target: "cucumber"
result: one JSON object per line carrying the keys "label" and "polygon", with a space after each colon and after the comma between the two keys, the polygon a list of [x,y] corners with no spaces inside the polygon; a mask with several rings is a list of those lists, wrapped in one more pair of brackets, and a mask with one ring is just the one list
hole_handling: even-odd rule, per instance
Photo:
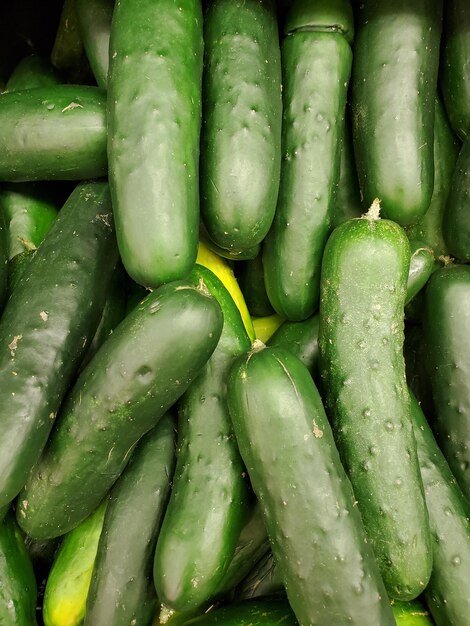
{"label": "cucumber", "polygon": [[82,63],[84,55],[83,42],[81,36],[78,20],[77,9],[77,0],[64,0],[57,30],[53,46],[51,51],[50,58],[53,65],[60,70],[65,72],[70,82],[82,82],[69,79],[80,75]]}
{"label": "cucumber", "polygon": [[58,426],[50,438],[47,449],[31,474],[18,502],[17,517],[25,532],[35,538],[50,538],[68,532],[93,511],[122,472],[138,440],[156,424],[166,411],[185,391],[202,369],[216,347],[223,326],[223,316],[219,305],[202,282],[197,288],[187,282],[175,281],[150,293],[119,325],[103,344],[78,379],[62,406]]}
{"label": "cucumber", "polygon": [[196,259],[199,222],[199,185],[198,181],[203,49],[202,32],[202,12],[199,0],[128,0],[116,2],[111,30],[108,87],[108,141],[109,173],[120,253],[126,270],[133,279],[144,286],[154,288],[163,283],[182,278],[189,273]]}
{"label": "cucumber", "polygon": [[266,343],[272,335],[279,327],[284,321],[279,315],[275,314],[269,316],[258,318],[252,318],[253,324],[255,330],[256,338],[264,343]]}
{"label": "cucumber", "polygon": [[84,619],[87,598],[99,541],[102,530],[107,503],[105,499],[95,512],[64,537],[56,556],[47,580],[43,604],[43,618],[45,626],[80,626]]}
{"label": "cucumber", "polygon": [[410,240],[410,262],[407,283],[405,305],[409,303],[421,290],[426,284],[433,271],[436,269],[433,251],[422,242],[417,240]]}
{"label": "cucumber", "polygon": [[197,265],[190,276],[195,285],[201,280],[220,305],[224,316],[224,325],[217,347],[202,371],[178,402],[178,432],[177,463],[171,495],[156,546],[154,566],[154,580],[159,599],[166,605],[178,611],[187,611],[205,606],[215,594],[233,557],[239,535],[245,522],[249,497],[249,486],[245,476],[245,470],[234,435],[226,401],[226,383],[228,372],[236,357],[247,352],[251,344],[239,312],[229,293],[215,275],[204,267]]}
{"label": "cucumber", "polygon": [[298,626],[298,623],[288,603],[285,599],[270,599],[268,600],[260,600],[225,606],[208,612],[201,616],[183,622],[183,626],[207,626],[215,624],[222,624],[225,626]]}
{"label": "cucumber", "polygon": [[216,244],[209,236],[206,228],[201,219],[199,227],[199,232],[200,242],[202,242],[212,251],[221,257],[231,261],[241,261],[254,259],[260,253],[261,245],[257,244],[245,250],[231,250],[225,249]]}
{"label": "cucumber", "polygon": [[446,109],[453,129],[462,140],[470,134],[470,8],[466,0],[453,0],[444,4],[444,25],[442,37],[442,53],[440,71],[440,84]]}
{"label": "cucumber", "polygon": [[293,322],[285,321],[279,327],[271,336],[268,341],[268,345],[285,348],[287,349],[300,359],[309,370],[313,376],[314,380],[318,381],[319,376],[319,350],[318,343],[319,321],[319,315],[316,314],[301,322]]}
{"label": "cucumber", "polygon": [[439,448],[417,400],[411,392],[412,419],[417,445],[419,462],[424,485],[433,541],[433,572],[424,593],[427,603],[438,626],[467,626],[470,613],[470,593],[468,582],[470,575],[470,504],[458,486],[442,453]]}
{"label": "cucumber", "polygon": [[433,429],[439,445],[465,497],[470,498],[470,332],[470,267],[466,265],[455,265],[442,268],[433,273],[426,288],[424,310],[423,329],[426,348],[426,370],[430,382],[435,410],[433,418]]}
{"label": "cucumber", "polygon": [[237,441],[255,493],[261,506],[273,553],[279,566],[290,604],[301,626],[313,624],[342,626],[348,624],[377,626],[395,624],[371,546],[367,541],[361,519],[349,481],[343,469],[318,392],[307,369],[297,357],[282,349],[255,344],[251,352],[236,360],[228,380],[228,401]]}
{"label": "cucumber", "polygon": [[0,203],[0,313],[2,312],[4,303],[6,299],[8,279],[8,259],[9,239],[6,221],[3,207]]}
{"label": "cucumber", "polygon": [[76,186],[11,296],[0,321],[0,506],[11,501],[22,488],[31,469],[38,459],[51,431],[57,411],[79,364],[95,332],[104,304],[108,284],[117,261],[118,254],[112,218],[108,186],[105,182],[85,182]]}
{"label": "cucumber", "polygon": [[0,180],[12,182],[34,180],[80,180],[99,177],[106,174],[107,168],[106,143],[106,94],[96,87],[68,85],[57,85],[2,94],[0,98],[0,142],[3,148],[0,154]]}
{"label": "cucumber", "polygon": [[142,438],[134,452],[128,465],[111,492],[100,539],[87,600],[84,626],[102,626],[106,624],[114,626],[126,626],[133,624],[150,625],[157,607],[157,599],[152,577],[152,568],[155,544],[170,492],[170,482],[173,476],[175,455],[175,421],[167,414],[160,421],[158,425]]}
{"label": "cucumber", "polygon": [[381,200],[383,217],[405,225],[413,223],[425,214],[430,204],[434,182],[433,142],[435,106],[442,15],[442,0],[366,0],[357,4],[356,16],[357,24],[351,85],[352,126],[355,156],[360,185],[365,205],[369,206],[376,197]]}
{"label": "cucumber", "polygon": [[201,215],[210,238],[219,246],[233,252],[243,252],[260,243],[265,237],[273,220],[278,192],[281,155],[280,145],[281,127],[281,77],[279,39],[275,4],[274,0],[212,0],[207,6],[204,18],[203,122],[201,132]]}
{"label": "cucumber", "polygon": [[273,314],[274,310],[267,295],[264,280],[264,273],[261,253],[253,259],[239,262],[235,266],[235,273],[246,302],[250,314],[255,317],[265,317]]}
{"label": "cucumber", "polygon": [[465,140],[463,144],[457,160],[451,183],[443,218],[443,232],[445,241],[451,255],[462,262],[470,262],[470,174],[470,137]]}
{"label": "cucumber", "polygon": [[397,626],[433,626],[434,623],[427,608],[418,600],[412,600],[414,601],[406,602],[394,601],[392,604],[392,608]]}
{"label": "cucumber", "polygon": [[5,626],[36,626],[36,602],[37,590],[35,577],[31,561],[26,549],[20,532],[16,524],[13,513],[9,512],[0,524],[0,625]]}
{"label": "cucumber", "polygon": [[417,597],[424,589],[431,574],[432,560],[430,531],[412,428],[403,354],[404,330],[404,305],[410,256],[410,249],[404,230],[394,222],[378,218],[375,204],[364,217],[345,222],[333,232],[327,244],[323,260],[319,332],[320,370],[323,391],[342,461],[350,478],[369,539],[376,555],[387,591],[392,598],[407,600]]}
{"label": "cucumber", "polygon": [[238,601],[267,596],[271,596],[278,593],[285,593],[285,591],[279,569],[274,559],[273,553],[270,549],[259,561],[248,575],[236,589],[235,596]]}
{"label": "cucumber", "polygon": [[76,5],[77,20],[81,37],[85,51],[97,84],[101,89],[106,90],[109,65],[109,44],[112,19],[114,7],[114,0],[77,0]]}
{"label": "cucumber", "polygon": [[14,69],[6,85],[6,91],[10,92],[42,87],[50,87],[60,83],[60,79],[54,68],[48,60],[35,54],[32,54],[23,58]]}
{"label": "cucumber", "polygon": [[331,218],[339,176],[346,98],[352,63],[351,39],[353,27],[353,16],[349,0],[335,3],[338,14],[330,23],[327,19],[332,5],[328,0],[312,2],[305,12],[306,2],[292,3],[284,31],[286,36],[282,42],[283,108],[282,147],[282,163],[278,202],[272,227],[263,245],[263,262],[266,290],[272,306],[280,316],[291,321],[302,321],[318,310],[321,259],[330,228]]}

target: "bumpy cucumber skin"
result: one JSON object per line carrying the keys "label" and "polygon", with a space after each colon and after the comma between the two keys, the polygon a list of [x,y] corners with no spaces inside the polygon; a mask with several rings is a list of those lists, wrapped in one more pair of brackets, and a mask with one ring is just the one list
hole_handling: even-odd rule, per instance
{"label": "bumpy cucumber skin", "polygon": [[455,477],[466,497],[470,498],[470,324],[470,266],[456,265],[442,268],[433,273],[426,288],[425,297],[423,328],[426,347],[426,369],[431,385],[435,411],[433,418],[433,428],[439,445]]}
{"label": "bumpy cucumber skin", "polygon": [[43,617],[45,626],[80,626],[84,618],[88,593],[99,542],[108,500],[104,500],[98,508],[80,524],[64,537],[62,541],[47,579],[43,604]]}
{"label": "bumpy cucumber skin", "polygon": [[318,625],[393,625],[394,621],[371,545],[366,540],[365,533],[351,487],[342,466],[318,392],[306,367],[295,356],[280,348],[264,347],[238,359],[231,371],[228,383],[229,408],[240,449],[261,508],[273,551],[292,607],[301,626]]}
{"label": "bumpy cucumber skin", "polygon": [[114,0],[77,0],[76,5],[77,18],[80,32],[84,47],[94,76],[98,86],[106,91],[109,65],[109,44],[114,5]]}
{"label": "bumpy cucumber skin", "polygon": [[388,593],[394,599],[409,600],[419,595],[425,587],[431,572],[432,558],[429,526],[411,421],[403,355],[404,327],[404,306],[410,254],[408,241],[402,229],[395,222],[365,217],[345,222],[335,230],[328,241],[323,259],[319,336],[321,378],[324,395],[341,457],[351,481],[368,536],[377,558]]}
{"label": "bumpy cucumber skin", "polygon": [[382,216],[403,225],[410,224],[422,217],[428,209],[433,191],[434,169],[433,158],[434,112],[441,27],[442,0],[415,0],[412,4],[406,0],[367,0],[357,5],[356,16],[357,20],[353,70],[351,80],[351,97],[354,149],[360,184],[365,205],[369,206],[376,197],[382,202]]}
{"label": "bumpy cucumber skin", "polygon": [[168,413],[138,444],[128,465],[111,492],[100,539],[87,600],[84,626],[101,626],[108,624],[114,626],[128,626],[132,624],[150,624],[157,608],[157,599],[152,578],[152,566],[156,540],[168,500],[175,462],[175,421]]}
{"label": "bumpy cucumber skin", "polygon": [[444,22],[442,40],[442,60],[440,68],[440,84],[446,109],[453,129],[462,140],[470,134],[470,8],[466,0],[453,0],[444,2]]}
{"label": "bumpy cucumber skin", "polygon": [[218,300],[224,315],[224,326],[217,347],[202,371],[178,402],[178,440],[177,463],[172,490],[155,551],[154,579],[159,599],[166,605],[178,611],[187,611],[206,605],[216,592],[234,554],[239,535],[245,521],[249,495],[249,487],[229,416],[226,397],[226,389],[228,372],[236,357],[247,352],[251,344],[238,309],[227,290],[214,274],[198,264],[190,276],[195,285],[202,280],[211,294]]}
{"label": "bumpy cucumber skin", "polygon": [[429,582],[424,593],[427,603],[438,626],[467,626],[470,614],[470,592],[468,583],[470,576],[470,503],[464,496],[449,468],[448,464],[438,446],[419,404],[414,396],[410,392],[413,424],[417,445],[418,455],[423,481],[433,540],[433,571]]}
{"label": "bumpy cucumber skin", "polygon": [[204,17],[204,36],[205,46],[203,86],[204,107],[201,137],[201,214],[210,237],[221,247],[235,251],[244,251],[260,243],[266,236],[274,216],[278,191],[281,156],[281,76],[279,39],[274,0],[216,0],[209,5]]}
{"label": "bumpy cucumber skin", "polygon": [[25,89],[44,87],[49,87],[60,83],[60,79],[55,70],[48,60],[35,54],[31,54],[20,61],[12,73],[6,85],[6,92],[19,91]]}
{"label": "bumpy cucumber skin", "polygon": [[203,61],[202,14],[199,0],[162,0],[156,3],[152,0],[116,0],[111,30],[108,87],[108,140],[109,174],[119,247],[123,263],[130,276],[142,286],[155,288],[163,283],[182,278],[189,273],[196,259],[199,222],[199,184],[198,180],[202,66]]}
{"label": "bumpy cucumber skin", "polygon": [[468,137],[463,144],[457,160],[451,183],[443,218],[443,232],[445,241],[451,255],[462,262],[470,262],[470,137]]}
{"label": "bumpy cucumber skin", "polygon": [[30,558],[24,545],[23,539],[14,519],[14,515],[10,511],[0,524],[0,578],[1,582],[0,591],[0,623],[4,626],[36,626],[36,602],[37,590],[35,576]]}
{"label": "bumpy cucumber skin", "polygon": [[106,94],[96,87],[76,85],[58,85],[6,93],[0,98],[0,142],[2,149],[0,156],[0,180],[12,182],[34,180],[81,180],[89,178],[97,178],[106,174],[107,168],[106,143]]}
{"label": "bumpy cucumber skin", "polygon": [[124,469],[138,440],[156,424],[166,411],[184,392],[201,370],[216,347],[223,326],[223,317],[217,301],[208,294],[204,286],[196,287],[183,281],[175,281],[150,293],[121,323],[107,339],[82,373],[62,406],[58,427],[49,440],[49,444],[18,500],[17,517],[24,531],[36,538],[49,538],[66,533],[91,513]]}
{"label": "bumpy cucumber skin", "polygon": [[343,34],[310,31],[304,32],[299,31],[284,39],[282,46],[283,92],[282,163],[278,203],[272,227],[263,245],[263,261],[266,290],[272,306],[279,315],[291,321],[300,321],[312,315],[318,309],[321,259],[330,228],[331,216],[339,174],[342,138],[347,88],[351,71],[352,51]]}
{"label": "bumpy cucumber skin", "polygon": [[299,625],[288,603],[285,599],[270,599],[268,600],[259,600],[230,605],[215,609],[199,617],[183,622],[183,626],[208,626],[216,624],[221,624],[225,626],[296,626]]}
{"label": "bumpy cucumber skin", "polygon": [[61,210],[60,215],[30,262],[8,302],[0,322],[0,506],[12,500],[24,485],[29,472],[38,459],[50,433],[58,409],[99,321],[109,281],[117,261],[118,254],[113,225],[108,185],[104,182],[85,182],[77,186]]}

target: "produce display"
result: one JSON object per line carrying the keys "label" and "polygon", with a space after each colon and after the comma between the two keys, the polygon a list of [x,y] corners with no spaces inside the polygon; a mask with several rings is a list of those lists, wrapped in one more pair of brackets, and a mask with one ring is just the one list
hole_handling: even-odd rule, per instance
{"label": "produce display", "polygon": [[0,626],[470,626],[470,3],[464,0],[46,0],[18,0],[0,9]]}

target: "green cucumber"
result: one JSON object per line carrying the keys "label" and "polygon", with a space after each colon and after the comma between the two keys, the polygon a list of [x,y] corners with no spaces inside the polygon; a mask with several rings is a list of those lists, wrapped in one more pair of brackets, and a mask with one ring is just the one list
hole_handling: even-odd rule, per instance
{"label": "green cucumber", "polygon": [[116,2],[111,29],[108,87],[108,143],[109,171],[119,248],[124,266],[131,277],[142,286],[154,288],[161,284],[186,276],[194,264],[197,252],[199,220],[199,143],[201,112],[201,88],[203,53],[201,0],[128,0]]}
{"label": "green cucumber", "polygon": [[211,239],[202,221],[200,221],[200,225],[199,236],[202,243],[213,252],[222,257],[232,261],[240,261],[253,259],[260,254],[260,243],[245,250],[229,250],[222,248]]}
{"label": "green cucumber", "polygon": [[37,589],[35,577],[31,561],[24,545],[23,539],[15,521],[13,513],[9,512],[0,524],[0,625],[5,626],[36,626],[36,603]]}
{"label": "green cucumber", "polygon": [[45,87],[50,87],[60,83],[60,79],[52,65],[46,59],[35,54],[31,54],[20,61],[12,73],[6,85],[6,92],[19,91],[26,89]]}
{"label": "green cucumber", "polygon": [[249,496],[249,486],[245,476],[245,470],[234,435],[226,401],[226,381],[228,372],[236,357],[247,352],[251,344],[237,306],[220,280],[208,269],[196,264],[190,278],[196,284],[202,280],[209,291],[219,303],[224,315],[224,325],[217,347],[202,371],[178,402],[178,425],[177,463],[172,490],[155,551],[154,579],[159,599],[166,605],[178,611],[188,611],[206,605],[215,594],[233,557],[240,532],[245,522]]}
{"label": "green cucumber", "polygon": [[279,184],[281,120],[281,79],[279,37],[274,0],[213,0],[208,4],[204,17],[204,60],[203,91],[204,105],[201,135],[201,215],[210,237],[218,246],[237,253],[253,248],[265,238],[273,220]]}
{"label": "green cucumber", "polygon": [[410,260],[406,291],[405,305],[409,303],[421,290],[426,284],[433,271],[436,269],[433,251],[422,242],[417,240],[410,240]]}
{"label": "green cucumber", "polygon": [[386,593],[371,546],[368,542],[351,486],[342,466],[319,394],[307,369],[297,357],[282,349],[255,344],[251,352],[236,360],[228,380],[228,396],[229,408],[242,457],[246,465],[254,491],[260,503],[270,542],[294,613],[302,626],[313,624],[343,626],[350,624],[381,626],[394,624]]}
{"label": "green cucumber", "polygon": [[79,377],[62,406],[57,427],[49,440],[47,449],[31,474],[18,502],[17,517],[25,532],[35,538],[49,538],[63,534],[73,528],[93,511],[123,471],[136,444],[143,435],[150,430],[185,391],[204,366],[217,345],[223,324],[223,316],[219,305],[202,283],[196,288],[190,282],[175,281],[150,293],[119,325],[103,344]]}
{"label": "green cucumber", "polygon": [[422,602],[418,600],[415,600],[407,602],[394,601],[392,604],[392,608],[397,626],[433,626],[434,622],[433,622],[428,609],[424,606]]}
{"label": "green cucumber", "polygon": [[433,572],[424,593],[427,603],[438,626],[467,626],[470,614],[470,591],[468,583],[470,576],[470,504],[458,486],[442,453],[439,448],[418,402],[411,392],[412,419],[417,445],[418,455],[423,481],[433,540]]}
{"label": "green cucumber", "polygon": [[221,624],[224,626],[298,626],[298,623],[288,603],[285,599],[270,599],[268,600],[259,600],[224,606],[210,611],[203,615],[183,622],[183,626],[210,626],[216,624]]}
{"label": "green cucumber", "polygon": [[85,182],[76,186],[12,294],[0,320],[0,506],[12,500],[22,488],[31,469],[38,459],[51,431],[56,414],[89,343],[94,335],[104,304],[108,284],[117,261],[118,254],[113,225],[108,185],[104,182]]}
{"label": "green cucumber", "polygon": [[105,499],[94,513],[81,522],[77,527],[65,535],[55,558],[46,583],[43,605],[43,617],[45,626],[81,626],[85,614],[86,602],[104,519],[107,503]]}
{"label": "green cucumber", "polygon": [[162,418],[157,426],[141,439],[122,475],[111,491],[88,594],[84,626],[129,626],[129,624],[150,625],[157,608],[157,599],[152,577],[152,568],[156,540],[167,503],[174,469],[175,451],[175,421],[168,415]]}
{"label": "green cucumber", "polygon": [[434,182],[433,137],[441,26],[442,0],[367,0],[357,4],[356,14],[357,26],[351,87],[352,122],[354,149],[360,185],[365,205],[369,206],[376,197],[382,202],[382,216],[403,225],[412,224],[425,214],[430,204]]}
{"label": "green cucumber", "polygon": [[77,0],[64,0],[57,30],[50,57],[52,64],[57,68],[68,73],[68,79],[76,72],[80,72],[83,56],[83,44],[79,27],[77,11]]}
{"label": "green cucumber", "polygon": [[265,287],[263,266],[261,253],[255,257],[256,258],[237,263],[234,268],[236,276],[245,299],[250,315],[257,317],[264,317],[273,314],[274,310],[268,298]]}
{"label": "green cucumber", "polygon": [[425,297],[423,327],[426,350],[426,370],[430,382],[435,410],[433,417],[433,428],[439,445],[459,485],[466,497],[470,499],[470,318],[470,265],[455,265],[442,268],[433,273],[426,288]]}
{"label": "green cucumber", "polygon": [[298,22],[297,13],[307,6],[305,2],[293,3],[287,17],[287,29],[290,21],[296,20],[282,42],[283,108],[282,144],[282,162],[278,202],[272,227],[263,245],[263,262],[266,290],[272,306],[280,316],[291,321],[302,321],[318,310],[321,258],[329,232],[339,174],[347,90],[351,72],[352,52],[347,36],[342,33],[353,31],[353,17],[350,1],[336,2],[341,26],[336,30],[325,24],[325,14],[330,8],[330,1],[311,1],[308,12],[302,12],[302,21]]}
{"label": "green cucumber", "polygon": [[319,352],[318,343],[319,321],[319,315],[316,314],[301,322],[294,322],[284,321],[268,340],[267,345],[281,347],[287,349],[300,359],[309,370],[314,378],[318,380],[318,370]]}
{"label": "green cucumber", "polygon": [[9,239],[8,231],[5,216],[4,207],[0,205],[0,313],[2,312],[4,303],[6,298],[8,279],[8,261]]}
{"label": "green cucumber", "polygon": [[462,262],[470,262],[470,137],[468,137],[463,144],[457,160],[451,183],[443,218],[443,232],[445,241],[451,255]]}
{"label": "green cucumber", "polygon": [[446,109],[452,126],[455,132],[463,139],[470,134],[470,8],[466,0],[453,0],[444,2],[444,24],[442,38],[442,54],[440,70],[440,84]]}
{"label": "green cucumber", "polygon": [[236,589],[235,596],[237,600],[246,600],[258,597],[271,596],[278,593],[285,593],[281,575],[271,550],[269,550],[260,560],[253,569]]}
{"label": "green cucumber", "polygon": [[405,233],[397,223],[378,218],[377,205],[373,205],[366,216],[343,223],[332,234],[327,244],[323,258],[319,332],[320,368],[323,391],[341,457],[351,481],[368,536],[377,558],[387,591],[392,598],[407,600],[417,597],[424,589],[431,573],[432,558],[429,526],[411,421],[403,353],[404,331],[404,306],[410,258],[410,248]]}
{"label": "green cucumber", "polygon": [[0,98],[0,142],[2,149],[0,156],[0,180],[12,182],[34,180],[81,180],[87,178],[96,178],[106,174],[107,168],[106,143],[106,93],[95,87],[68,85],[57,85],[2,94]]}
{"label": "green cucumber", "polygon": [[77,20],[81,37],[85,51],[97,84],[100,88],[106,91],[109,65],[109,44],[112,19],[114,7],[114,0],[77,0],[76,5]]}

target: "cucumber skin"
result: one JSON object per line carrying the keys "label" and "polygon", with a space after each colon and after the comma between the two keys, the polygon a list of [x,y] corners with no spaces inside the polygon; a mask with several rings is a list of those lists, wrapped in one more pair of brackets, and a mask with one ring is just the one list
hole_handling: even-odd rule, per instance
{"label": "cucumber skin", "polygon": [[407,283],[405,305],[409,303],[424,287],[435,268],[435,261],[433,251],[422,242],[415,240],[410,240],[410,249],[411,255]]}
{"label": "cucumber skin", "polygon": [[456,265],[438,269],[430,278],[425,294],[423,329],[426,348],[426,371],[430,381],[435,410],[433,418],[433,429],[439,445],[465,497],[470,498],[470,357],[470,266]]}
{"label": "cucumber skin", "polygon": [[6,85],[6,92],[19,91],[25,89],[44,87],[49,87],[60,84],[60,80],[54,68],[48,60],[35,54],[31,54],[20,61],[12,73]]}
{"label": "cucumber skin", "polygon": [[470,181],[470,137],[464,141],[458,157],[452,179],[443,218],[443,232],[445,241],[451,255],[462,262],[470,262]]}
{"label": "cucumber skin", "polygon": [[422,592],[431,574],[432,558],[429,526],[411,421],[403,352],[404,305],[410,254],[408,241],[400,226],[388,220],[373,220],[366,217],[345,222],[335,230],[328,241],[323,259],[319,336],[321,381],[328,412],[343,463],[350,478],[367,533],[377,558],[387,591],[392,598],[409,601]]}
{"label": "cucumber skin", "polygon": [[8,280],[8,258],[9,240],[7,226],[3,208],[0,204],[0,313],[2,312],[4,303],[6,299]]}
{"label": "cucumber skin", "polygon": [[199,221],[199,143],[201,112],[201,89],[203,54],[202,27],[202,12],[199,0],[117,1],[112,20],[110,47],[110,62],[108,82],[108,142],[109,174],[119,247],[123,263],[130,276],[142,286],[155,288],[161,284],[185,277],[194,265],[197,253]]}
{"label": "cucumber skin", "polygon": [[17,519],[26,533],[35,538],[51,538],[69,531],[92,512],[122,472],[138,440],[156,424],[170,406],[174,404],[202,369],[217,345],[223,322],[220,307],[215,299],[206,295],[205,287],[195,288],[186,282],[175,281],[150,293],[121,323],[108,338],[80,376],[62,406],[58,427],[51,437],[47,448],[19,497]]}
{"label": "cucumber skin", "polygon": [[470,594],[468,583],[470,576],[470,504],[458,486],[444,457],[438,446],[421,408],[413,394],[410,391],[413,424],[417,445],[418,455],[424,487],[433,541],[433,572],[424,593],[425,598],[437,626],[467,626],[470,613]]}
{"label": "cucumber skin", "polygon": [[77,0],[76,5],[77,18],[82,41],[94,76],[97,84],[101,88],[106,91],[109,65],[109,44],[112,19],[114,7],[114,0]]}
{"label": "cucumber skin", "polygon": [[157,608],[157,600],[152,578],[152,566],[156,540],[168,500],[175,462],[175,420],[168,414],[160,420],[157,426],[141,439],[122,475],[111,491],[99,543],[87,600],[84,626],[102,625],[125,626],[132,624],[150,624]]}
{"label": "cucumber skin", "polygon": [[269,550],[258,562],[236,589],[235,594],[237,601],[272,595],[285,592],[280,573],[271,550]]}
{"label": "cucumber skin", "polygon": [[14,182],[41,180],[81,180],[101,177],[107,173],[106,139],[106,93],[95,87],[76,85],[58,85],[48,87],[5,93],[0,99],[0,143],[3,147],[0,156],[0,180]]}
{"label": "cucumber skin", "polygon": [[318,308],[321,259],[330,228],[331,217],[340,170],[341,146],[347,90],[352,65],[352,50],[342,34],[309,31],[295,33],[283,40],[282,47],[283,90],[282,164],[278,203],[272,227],[263,245],[263,262],[266,290],[272,306],[280,316],[291,321],[300,321],[312,315]]}
{"label": "cucumber skin", "polygon": [[294,322],[284,321],[268,340],[267,345],[281,347],[287,349],[301,360],[308,369],[317,383],[319,376],[319,348],[318,343],[319,321],[319,315],[316,314],[301,322]]}
{"label": "cucumber skin", "polygon": [[205,47],[203,85],[204,110],[201,137],[201,214],[209,236],[220,247],[239,252],[254,247],[264,239],[271,225],[274,216],[278,191],[281,156],[281,125],[282,117],[280,47],[274,0],[216,0],[209,5],[204,17],[204,39]]}
{"label": "cucumber skin", "polygon": [[285,599],[264,599],[262,600],[252,601],[220,607],[201,616],[183,622],[182,626],[209,626],[215,624],[221,624],[225,626],[298,626],[298,623],[288,603]]}
{"label": "cucumber skin", "polygon": [[6,306],[0,321],[0,471],[0,506],[12,500],[22,488],[32,467],[36,463],[47,440],[59,407],[84,353],[95,332],[103,307],[107,284],[113,272],[118,256],[107,183],[103,182],[84,182],[76,187],[61,210],[60,215],[28,266]]}
{"label": "cucumber skin", "polygon": [[4,626],[36,626],[36,602],[37,590],[35,576],[30,558],[25,548],[23,539],[14,519],[14,515],[10,511],[0,524],[0,577],[2,584],[0,588],[0,623]]}
{"label": "cucumber skin", "polygon": [[382,202],[382,216],[403,225],[411,224],[424,215],[430,205],[434,181],[433,147],[434,125],[434,101],[436,93],[442,6],[441,0],[416,0],[412,3],[402,0],[369,0],[359,4],[356,11],[357,24],[354,51],[354,62],[351,83],[351,97],[354,149],[360,184],[365,205],[369,206],[376,197]]}
{"label": "cucumber skin", "polygon": [[395,625],[386,594],[370,544],[366,541],[361,519],[350,484],[344,472],[318,392],[307,369],[295,356],[280,348],[263,348],[237,359],[231,370],[228,382],[228,402],[238,444],[261,508],[274,555],[279,566],[290,604],[301,626],[317,625]]}
{"label": "cucumber skin", "polygon": [[392,604],[392,608],[397,626],[434,626],[434,624],[427,609],[421,601],[419,599],[407,602],[394,601]]}
{"label": "cucumber skin", "polygon": [[226,381],[228,372],[236,357],[247,352],[251,344],[238,309],[226,288],[210,270],[197,264],[189,277],[196,286],[201,279],[219,303],[224,315],[224,326],[217,347],[199,375],[178,402],[178,429],[177,464],[170,498],[157,543],[154,564],[154,579],[158,597],[165,605],[182,612],[205,606],[216,593],[235,552],[238,538],[246,518],[250,487],[245,477],[245,470],[234,435],[226,400]]}

